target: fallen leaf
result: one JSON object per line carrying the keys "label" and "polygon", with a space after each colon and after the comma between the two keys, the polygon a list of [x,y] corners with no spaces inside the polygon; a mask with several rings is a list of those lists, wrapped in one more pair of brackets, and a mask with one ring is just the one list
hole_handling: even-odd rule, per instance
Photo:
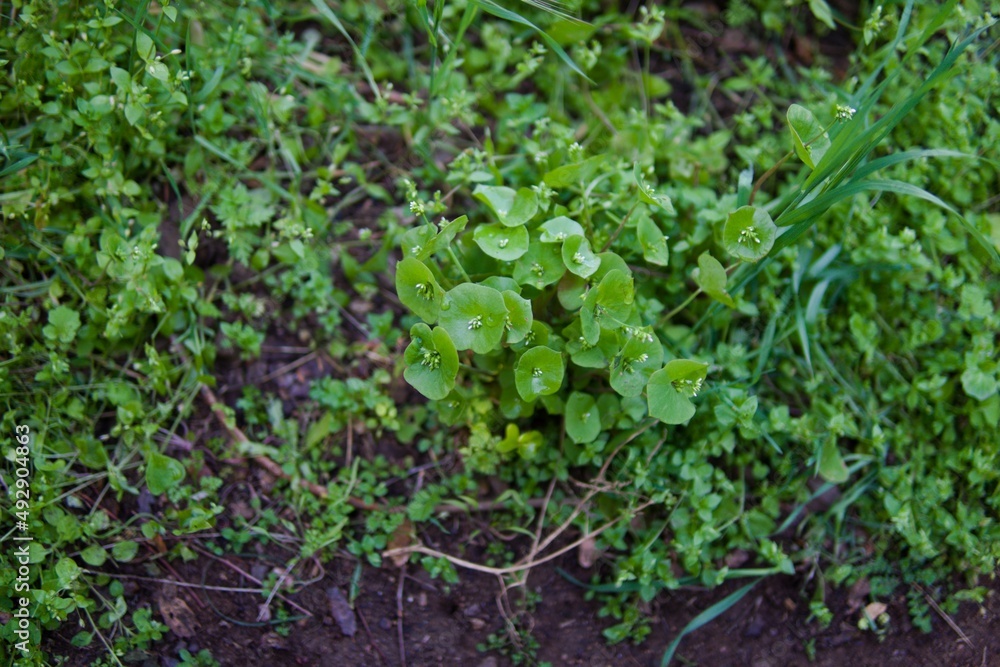
{"label": "fallen leaf", "polygon": [[182,598],[178,596],[175,587],[166,585],[161,588],[156,597],[158,609],[166,624],[175,635],[182,638],[194,637],[198,628],[198,623],[194,613]]}
{"label": "fallen leaf", "polygon": [[887,606],[885,603],[877,602],[872,602],[863,609],[868,618],[874,621],[887,610]]}
{"label": "fallen leaf", "polygon": [[355,614],[344,594],[336,587],[329,587],[326,592],[330,605],[331,614],[338,625],[342,633],[346,636],[353,637],[357,628]]}
{"label": "fallen leaf", "polygon": [[[407,518],[394,530],[388,541],[387,550],[401,549],[412,545],[412,525]],[[403,552],[390,557],[390,559],[397,568],[401,568],[409,561],[410,552]]]}

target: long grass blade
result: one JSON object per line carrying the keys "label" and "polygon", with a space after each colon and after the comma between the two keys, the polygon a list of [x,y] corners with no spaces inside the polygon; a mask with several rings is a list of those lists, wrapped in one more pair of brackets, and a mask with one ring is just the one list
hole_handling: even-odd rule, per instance
{"label": "long grass blade", "polygon": [[723,614],[736,604],[760,582],[763,576],[739,589],[713,605],[692,619],[667,648],[660,663],[661,667],[667,667],[671,661],[681,641],[685,636],[711,622]]}

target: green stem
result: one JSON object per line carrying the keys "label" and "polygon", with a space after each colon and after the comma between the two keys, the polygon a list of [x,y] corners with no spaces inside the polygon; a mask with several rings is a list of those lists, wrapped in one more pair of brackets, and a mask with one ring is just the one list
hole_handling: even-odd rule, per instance
{"label": "green stem", "polygon": [[610,246],[617,238],[623,229],[627,221],[630,217],[639,202],[636,200],[624,217],[623,217],[615,231],[602,248],[600,252],[606,252]]}
{"label": "green stem", "polygon": [[453,249],[449,246],[447,250],[449,256],[460,271],[466,282],[472,282],[462,264],[455,253]]}

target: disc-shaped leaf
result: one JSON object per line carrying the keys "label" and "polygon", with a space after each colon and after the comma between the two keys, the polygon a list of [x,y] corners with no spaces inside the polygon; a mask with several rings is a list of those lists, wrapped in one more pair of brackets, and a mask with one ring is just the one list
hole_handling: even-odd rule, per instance
{"label": "disc-shaped leaf", "polygon": [[411,341],[404,353],[404,359],[407,365],[404,371],[404,378],[412,386],[429,399],[438,400],[445,398],[454,388],[459,364],[456,348],[446,330],[440,327],[434,327],[433,332],[427,324],[419,323],[410,328]]}
{"label": "disc-shaped leaf", "polygon": [[584,230],[580,224],[569,218],[564,216],[559,216],[549,220],[542,224],[539,228],[541,232],[540,240],[544,243],[560,243],[572,236],[576,235],[583,236]]}
{"label": "disc-shaped leaf", "polygon": [[757,262],[769,253],[777,236],[777,229],[770,215],[765,210],[749,206],[744,206],[729,214],[723,233],[723,244],[729,253],[744,261]]}
{"label": "disc-shaped leaf", "polygon": [[637,223],[637,235],[644,257],[648,262],[661,266],[667,266],[669,261],[669,253],[667,245],[667,237],[663,235],[658,226],[649,217],[644,217]]}
{"label": "disc-shaped leaf", "polygon": [[523,226],[513,227],[507,227],[497,223],[476,226],[473,236],[474,240],[483,252],[491,257],[503,261],[514,261],[526,253],[529,245],[529,236],[527,231]]}
{"label": "disc-shaped leaf", "polygon": [[574,235],[566,239],[562,246],[562,255],[563,263],[569,271],[583,278],[587,278],[595,273],[600,265],[600,260],[592,251],[589,243],[584,236]]}
{"label": "disc-shaped leaf", "polygon": [[626,342],[611,368],[610,383],[613,389],[621,395],[627,397],[637,396],[641,394],[652,374],[661,367],[663,356],[662,346],[649,327],[639,330]]}
{"label": "disc-shaped leaf", "polygon": [[512,344],[522,341],[530,330],[533,320],[531,302],[511,290],[506,290],[502,293],[508,313],[506,325],[507,329],[506,342]]}
{"label": "disc-shaped leaf", "polygon": [[705,293],[729,307],[734,308],[736,304],[726,290],[727,275],[722,264],[707,252],[699,256],[698,263],[699,269],[695,279]]}
{"label": "disc-shaped leaf", "polygon": [[812,170],[831,146],[831,140],[823,127],[807,108],[794,104],[789,107],[786,117],[792,135],[794,149],[801,160]]}
{"label": "disc-shaped leaf", "polygon": [[591,278],[592,283],[597,284],[610,272],[617,269],[627,276],[631,276],[631,272],[626,261],[619,255],[613,252],[603,252],[597,255],[601,261],[600,267]]}
{"label": "disc-shaped leaf", "polygon": [[601,417],[596,403],[590,395],[580,392],[573,392],[566,403],[564,418],[566,433],[575,443],[589,443],[596,439],[601,431]]}
{"label": "disc-shaped leaf", "polygon": [[564,362],[561,354],[550,348],[542,346],[538,346],[530,349],[520,356],[515,367],[515,380],[518,391],[524,400],[531,401],[542,395],[551,395],[558,391],[562,383],[564,372]]}
{"label": "disc-shaped leaf", "polygon": [[148,457],[145,473],[145,477],[148,489],[153,494],[158,496],[184,479],[186,471],[180,461],[157,452],[152,452]]}
{"label": "disc-shaped leaf", "polygon": [[588,368],[608,368],[611,362],[618,354],[620,350],[617,334],[609,330],[598,328],[598,343],[592,345],[586,342],[582,335],[582,329],[577,319],[574,337],[567,339],[566,351],[570,354],[573,361],[577,366]]}
{"label": "disc-shaped leaf", "polygon": [[493,275],[486,278],[481,281],[480,284],[490,287],[502,292],[508,290],[514,291],[519,294],[521,289],[517,282],[508,276]]}
{"label": "disc-shaped leaf", "polygon": [[541,289],[548,285],[556,283],[566,271],[559,245],[532,242],[528,251],[518,259],[514,269],[513,276],[517,282],[523,285]]}
{"label": "disc-shaped leaf", "polygon": [[481,354],[491,351],[500,345],[508,313],[502,294],[493,288],[471,283],[463,283],[448,291],[444,296],[439,317],[441,326],[447,331],[458,350],[470,349]]}
{"label": "disc-shaped leaf", "polygon": [[560,305],[568,311],[574,311],[579,309],[583,304],[583,298],[587,290],[588,283],[586,279],[571,273],[566,273],[559,282],[557,290],[557,295]]}
{"label": "disc-shaped leaf", "polygon": [[419,317],[429,323],[435,322],[438,317],[444,293],[438,284],[429,268],[420,261],[411,257],[406,257],[396,264],[396,292],[401,302]]}
{"label": "disc-shaped leaf", "polygon": [[486,204],[504,226],[512,227],[521,226],[531,219],[537,211],[537,196],[530,188],[522,188],[516,191],[508,187],[498,186],[478,185],[473,192],[474,197]]}
{"label": "disc-shaped leaf", "polygon": [[690,382],[694,384],[700,389],[700,384],[707,377],[708,364],[688,359],[674,359],[665,364],[664,369],[672,381],[676,382],[685,383]]}
{"label": "disc-shaped leaf", "polygon": [[668,371],[664,368],[656,372],[651,376],[647,385],[647,398],[649,415],[667,424],[682,424],[688,421],[695,413],[696,409],[689,399],[675,388]]}
{"label": "disc-shaped leaf", "polygon": [[468,217],[464,215],[451,221],[443,220],[440,225],[440,229],[432,223],[418,226],[407,231],[401,238],[401,245],[404,257],[411,257],[422,261],[439,251],[447,249],[455,238],[465,227],[468,221]]}

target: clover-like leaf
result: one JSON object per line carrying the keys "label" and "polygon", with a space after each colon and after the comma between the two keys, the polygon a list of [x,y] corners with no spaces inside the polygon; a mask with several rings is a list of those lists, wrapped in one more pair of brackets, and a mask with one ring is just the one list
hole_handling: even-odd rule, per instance
{"label": "clover-like leaf", "polygon": [[470,283],[463,283],[450,290],[444,295],[439,316],[440,324],[449,334],[457,350],[471,349],[475,352],[481,354],[487,353],[500,345],[508,313],[502,294],[495,289],[481,285]]}
{"label": "clover-like leaf", "polygon": [[610,383],[613,389],[621,395],[627,397],[639,396],[654,372],[661,367],[663,356],[663,347],[650,328],[646,327],[635,331],[625,344],[611,368]]}
{"label": "clover-like leaf", "polygon": [[744,261],[757,262],[769,253],[777,236],[777,229],[770,215],[765,210],[751,206],[744,206],[729,214],[723,233],[723,244],[729,253]]}
{"label": "clover-like leaf", "polygon": [[473,236],[475,242],[485,254],[502,261],[512,261],[517,259],[528,251],[529,243],[529,234],[523,226],[507,227],[497,223],[486,225],[480,225],[476,227]]}
{"label": "clover-like leaf", "polygon": [[673,215],[676,213],[670,197],[660,193],[656,193],[654,189],[646,183],[642,176],[639,164],[636,162],[633,167],[633,176],[638,188],[638,198],[645,204],[658,207],[664,210],[668,214]]}
{"label": "clover-like leaf", "polygon": [[540,396],[553,394],[558,391],[562,383],[565,368],[562,354],[550,348],[542,346],[536,346],[523,353],[518,360],[515,367],[515,380],[518,391],[524,400],[529,401],[534,400]]}
{"label": "clover-like leaf", "polygon": [[435,322],[439,315],[444,292],[438,284],[429,268],[420,261],[411,257],[406,257],[396,264],[396,292],[401,302],[419,317],[429,323]]}
{"label": "clover-like leaf", "polygon": [[562,255],[563,263],[569,271],[583,278],[587,278],[596,272],[600,265],[601,261],[592,251],[589,243],[584,236],[574,235],[566,239],[562,246]]}
{"label": "clover-like leaf", "polygon": [[70,343],[74,340],[81,325],[80,315],[77,311],[67,306],[58,306],[48,312],[48,323],[43,329],[44,336],[50,340],[57,340],[66,344]]}
{"label": "clover-like leaf", "polygon": [[408,383],[429,399],[438,400],[445,398],[454,388],[459,366],[458,356],[455,346],[446,330],[439,326],[431,330],[427,324],[417,323],[410,330],[411,341],[404,353],[404,359],[407,365],[404,371],[404,377]]}
{"label": "clover-like leaf", "polygon": [[644,259],[649,262],[661,266],[667,266],[669,261],[669,253],[667,245],[667,237],[663,235],[658,226],[649,217],[643,217],[637,224],[637,235]]}
{"label": "clover-like leaf", "polygon": [[829,136],[820,123],[808,109],[794,103],[788,109],[786,117],[792,136],[794,149],[800,159],[811,169],[820,161],[832,144]]}
{"label": "clover-like leaf", "polygon": [[705,293],[731,308],[735,308],[735,302],[726,290],[728,278],[723,265],[706,251],[700,255],[698,261],[698,271],[695,276],[695,280]]}
{"label": "clover-like leaf", "polygon": [[185,470],[180,461],[157,452],[152,452],[146,462],[145,478],[149,491],[155,495],[162,494],[185,478]]}
{"label": "clover-like leaf", "polygon": [[513,277],[519,284],[540,289],[555,283],[562,277],[566,270],[559,247],[553,244],[548,244],[532,242],[528,251],[518,259],[514,268]]}
{"label": "clover-like leaf", "polygon": [[575,221],[565,216],[559,216],[549,220],[538,227],[541,232],[540,239],[542,243],[560,243],[572,236],[577,235],[581,236],[585,233],[583,227]]}
{"label": "clover-like leaf", "polygon": [[695,407],[687,397],[676,389],[668,371],[664,368],[652,374],[646,388],[649,415],[667,424],[682,424],[688,421],[696,412]]}
{"label": "clover-like leaf", "polygon": [[473,192],[474,197],[486,204],[504,226],[515,227],[523,225],[535,215],[538,207],[536,194],[529,188],[522,188],[516,191],[508,187],[500,186],[478,185]]}
{"label": "clover-like leaf", "polygon": [[580,392],[572,392],[568,398],[565,408],[564,421],[566,433],[575,443],[582,444],[591,442],[597,438],[601,431],[601,421],[600,412],[594,399],[590,395]]}
{"label": "clover-like leaf", "polygon": [[510,344],[521,342],[531,329],[533,319],[531,302],[511,290],[504,290],[502,294],[508,313],[507,321],[505,325],[507,329],[507,335],[506,342]]}

